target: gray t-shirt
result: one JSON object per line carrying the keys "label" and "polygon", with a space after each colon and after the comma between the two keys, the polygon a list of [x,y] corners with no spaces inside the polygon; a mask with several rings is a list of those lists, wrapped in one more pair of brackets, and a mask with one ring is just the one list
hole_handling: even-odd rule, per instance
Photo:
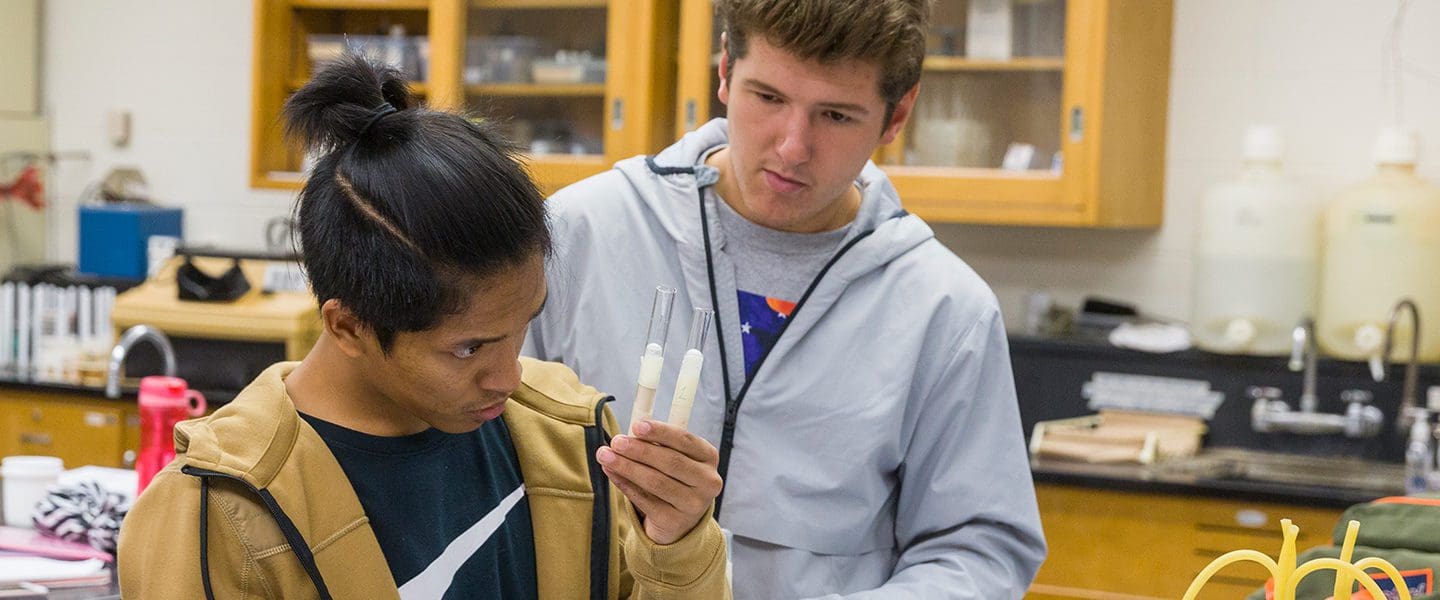
{"label": "gray t-shirt", "polygon": [[745,376],[747,380],[753,375],[761,357],[777,340],[782,327],[807,287],[847,236],[853,223],[832,231],[816,233],[794,233],[775,230],[753,223],[739,214],[717,195],[713,187],[708,190],[718,207],[719,227],[727,240],[726,249],[736,267],[736,276],[740,329],[744,352]]}

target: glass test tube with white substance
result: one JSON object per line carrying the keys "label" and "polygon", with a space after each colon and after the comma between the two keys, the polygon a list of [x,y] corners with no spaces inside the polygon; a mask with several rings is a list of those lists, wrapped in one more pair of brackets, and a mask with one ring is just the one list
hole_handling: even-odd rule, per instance
{"label": "glass test tube with white substance", "polygon": [[710,310],[696,307],[693,311],[687,350],[682,361],[670,410],[668,422],[683,429],[687,429],[697,389],[704,356],[702,351],[714,313]]}
{"label": "glass test tube with white substance", "polygon": [[634,425],[644,419],[652,418],[655,396],[663,366],[665,340],[667,336],[676,289],[661,285],[656,287],[648,328],[646,345],[641,358],[636,394],[629,431],[633,432]]}

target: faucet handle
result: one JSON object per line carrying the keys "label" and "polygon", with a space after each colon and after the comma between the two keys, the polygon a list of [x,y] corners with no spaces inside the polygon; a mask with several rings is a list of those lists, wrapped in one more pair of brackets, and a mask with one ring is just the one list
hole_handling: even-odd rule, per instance
{"label": "faucet handle", "polygon": [[1373,400],[1373,392],[1367,390],[1357,389],[1343,390],[1340,395],[1340,399],[1347,404],[1370,404]]}
{"label": "faucet handle", "polygon": [[1376,382],[1384,382],[1386,379],[1386,362],[1384,357],[1378,352],[1371,354],[1366,361],[1368,365],[1372,379]]}
{"label": "faucet handle", "polygon": [[1346,404],[1344,423],[1344,432],[1347,437],[1354,438],[1370,438],[1378,435],[1383,428],[1384,415],[1380,409],[1372,405],[1373,393],[1367,390],[1355,389],[1341,391],[1340,397]]}
{"label": "faucet handle", "polygon": [[1247,388],[1247,395],[1254,400],[1277,400],[1282,398],[1283,394],[1282,390],[1276,387],[1264,386],[1251,386]]}

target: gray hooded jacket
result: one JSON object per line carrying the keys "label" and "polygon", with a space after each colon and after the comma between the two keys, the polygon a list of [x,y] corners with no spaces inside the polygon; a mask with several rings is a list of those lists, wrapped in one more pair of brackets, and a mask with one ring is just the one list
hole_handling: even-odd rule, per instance
{"label": "gray hooded jacket", "polygon": [[729,457],[719,520],[733,535],[735,598],[1021,599],[1046,554],[1020,424],[1003,323],[995,298],[981,278],[936,240],[925,222],[902,211],[896,192],[882,171],[868,163],[856,181],[864,199],[847,241],[799,305],[747,387],[744,375],[735,273],[717,217],[714,194],[702,193],[719,175],[700,158],[727,140],[726,121],[716,119],[654,157],[627,158],[612,169],[559,191],[549,202],[557,252],[548,269],[550,299],[529,333],[524,353],[569,364],[588,383],[615,395],[616,417],[628,424],[654,290],[658,283],[678,289],[655,412],[662,419],[667,413],[687,338],[690,306],[716,307],[719,330],[711,333],[690,427]]}

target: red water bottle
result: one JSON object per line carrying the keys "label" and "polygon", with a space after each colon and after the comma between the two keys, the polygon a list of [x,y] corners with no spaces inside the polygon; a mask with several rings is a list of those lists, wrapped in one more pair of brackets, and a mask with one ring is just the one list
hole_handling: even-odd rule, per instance
{"label": "red water bottle", "polygon": [[205,397],[197,391],[188,389],[188,384],[181,378],[162,376],[146,376],[141,381],[139,396],[140,423],[141,427],[140,446],[136,463],[138,482],[137,495],[142,492],[155,475],[173,460],[176,455],[173,439],[173,429],[178,422],[204,414],[206,407]]}

